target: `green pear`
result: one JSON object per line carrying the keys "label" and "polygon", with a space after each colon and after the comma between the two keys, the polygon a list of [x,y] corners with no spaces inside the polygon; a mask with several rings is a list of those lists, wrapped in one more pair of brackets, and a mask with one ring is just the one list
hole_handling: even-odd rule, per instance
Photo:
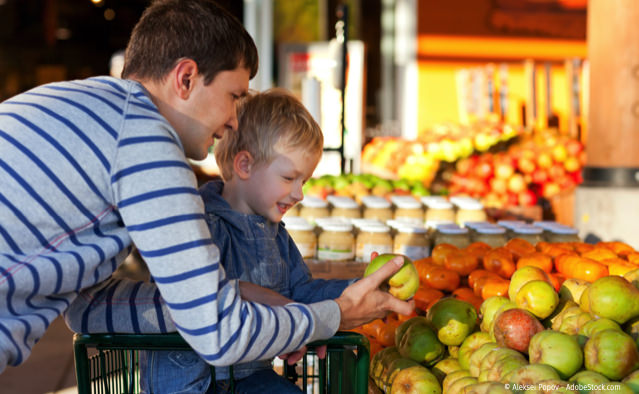
{"label": "green pear", "polygon": [[490,342],[482,345],[475,351],[471,354],[469,361],[469,369],[470,375],[474,377],[478,377],[480,372],[481,362],[485,356],[499,347],[496,343]]}
{"label": "green pear", "polygon": [[458,359],[449,357],[439,361],[431,368],[431,372],[436,376],[440,383],[442,382],[446,375],[459,370],[463,369],[459,363]]}
{"label": "green pear", "polygon": [[442,358],[445,353],[446,347],[438,340],[436,332],[426,320],[418,320],[410,325],[402,335],[398,346],[399,352],[403,357],[412,359],[427,366],[433,365]]}
{"label": "green pear", "polygon": [[585,344],[589,338],[597,332],[606,329],[617,329],[621,331],[621,327],[617,323],[612,320],[605,318],[598,319],[593,319],[585,323],[579,330],[577,334],[577,339],[581,347],[585,346]]}
{"label": "green pear", "polygon": [[589,286],[587,294],[588,294],[590,312],[596,316],[608,318],[622,324],[639,314],[639,290],[624,278],[619,276],[607,276],[598,279]]}
{"label": "green pear", "polygon": [[639,367],[639,351],[633,339],[628,334],[616,329],[606,329],[598,332],[591,336],[584,348],[585,365],[586,369],[601,373],[608,378],[612,380],[618,380],[624,377]]}
{"label": "green pear", "polygon": [[555,309],[552,314],[542,321],[542,324],[547,328],[551,328],[555,321],[559,320],[563,318],[563,313],[569,308],[574,306],[578,307],[578,305],[575,301],[562,299],[560,298],[559,304]]}
{"label": "green pear", "polygon": [[504,384],[493,381],[488,381],[486,382],[482,382],[476,383],[466,387],[462,392],[462,394],[512,394],[512,391],[506,388]]}
{"label": "green pear", "polygon": [[479,383],[478,382],[477,378],[473,377],[464,377],[456,380],[449,386],[447,393],[462,393],[466,387],[470,386],[474,384]]}
{"label": "green pear", "polygon": [[559,295],[562,300],[570,300],[578,303],[584,290],[590,286],[590,282],[586,281],[582,279],[574,278],[567,278],[561,285],[559,291]]}
{"label": "green pear", "polygon": [[592,315],[586,312],[580,312],[582,313],[572,315],[564,318],[558,330],[559,331],[568,334],[572,335],[576,335],[581,327],[593,319]]}
{"label": "green pear", "polygon": [[385,392],[396,394],[423,393],[428,394],[440,394],[442,393],[439,381],[437,379],[428,369],[420,365],[404,368],[396,374],[390,390]]}
{"label": "green pear", "polygon": [[510,384],[512,389],[514,384],[515,387],[525,387],[534,385],[541,381],[550,379],[557,380],[561,380],[556,370],[549,365],[537,363],[532,363],[527,365],[526,365],[519,368],[510,373],[506,378]]}
{"label": "green pear", "polygon": [[531,280],[522,285],[515,296],[515,302],[519,308],[525,309],[532,313],[539,319],[544,319],[551,315],[559,303],[559,296],[551,284],[544,280]]}
{"label": "green pear", "polygon": [[639,370],[636,370],[625,377],[624,377],[622,381],[632,389],[635,393],[639,393]]}
{"label": "green pear", "polygon": [[583,386],[594,385],[600,385],[611,381],[603,375],[597,372],[588,370],[583,370],[576,373],[571,377],[569,378],[569,382],[577,383]]}
{"label": "green pear", "polygon": [[528,353],[530,363],[539,363],[552,366],[559,374],[560,378],[567,379],[579,370],[583,364],[583,353],[579,344],[575,336],[552,330],[544,330],[534,335],[530,340]]}
{"label": "green pear", "polygon": [[639,289],[639,268],[626,272],[623,276],[629,282],[634,286]]}
{"label": "green pear", "polygon": [[473,332],[477,323],[477,315],[475,307],[468,302],[453,298],[444,298],[439,300],[428,309],[427,318],[437,331],[437,335],[440,342],[446,345],[461,345],[465,338]]}
{"label": "green pear", "polygon": [[419,366],[421,365],[414,360],[402,357],[394,360],[390,363],[387,369],[385,376],[382,377],[383,386],[381,387],[385,392],[389,392],[396,377],[398,373],[407,368],[415,366]]}
{"label": "green pear", "polygon": [[470,358],[474,351],[475,351],[484,344],[494,342],[489,334],[485,332],[476,332],[469,335],[464,341],[460,347],[458,356],[458,360],[461,367],[468,370],[470,366]]}
{"label": "green pear", "polygon": [[379,255],[370,262],[365,269],[364,276],[368,276],[377,270],[394,257],[401,256],[404,258],[404,263],[402,267],[386,281],[389,287],[389,293],[397,298],[403,300],[407,300],[413,297],[419,287],[419,276],[415,267],[411,260],[408,257],[397,254],[388,253],[384,253]]}
{"label": "green pear", "polygon": [[465,370],[461,370],[450,373],[444,379],[442,383],[442,388],[444,393],[447,393],[451,391],[449,391],[449,387],[456,381],[467,377],[471,377],[469,371]]}

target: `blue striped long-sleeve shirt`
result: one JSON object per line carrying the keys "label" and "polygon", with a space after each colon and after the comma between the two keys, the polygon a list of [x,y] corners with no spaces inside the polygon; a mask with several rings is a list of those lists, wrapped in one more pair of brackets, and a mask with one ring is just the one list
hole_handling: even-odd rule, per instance
{"label": "blue striped long-sleeve shirt", "polygon": [[[305,342],[334,335],[339,323],[339,308],[334,301],[272,307],[240,300],[237,281],[227,280],[205,220],[202,201],[197,192],[195,178],[186,159],[178,136],[151,101],[140,83],[106,77],[44,85],[0,103],[0,369],[23,362],[53,319],[69,308],[71,321],[96,322],[88,317],[92,308],[105,312],[104,327],[92,327],[91,331],[120,331],[120,320],[127,323],[126,332],[144,331],[145,326],[175,327],[208,363],[226,365],[274,356],[294,350]],[[112,273],[130,252],[134,242],[145,260],[157,287],[110,279]],[[116,302],[131,305],[131,315],[121,319],[107,314]],[[134,317],[141,315],[153,323],[149,324]]]}

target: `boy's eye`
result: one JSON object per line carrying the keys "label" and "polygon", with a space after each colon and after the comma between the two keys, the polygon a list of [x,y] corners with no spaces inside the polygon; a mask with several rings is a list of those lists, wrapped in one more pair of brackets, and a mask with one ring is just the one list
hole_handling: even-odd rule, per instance
{"label": "boy's eye", "polygon": [[284,176],[283,178],[288,181],[291,182],[294,180],[294,179],[295,178],[291,177]]}

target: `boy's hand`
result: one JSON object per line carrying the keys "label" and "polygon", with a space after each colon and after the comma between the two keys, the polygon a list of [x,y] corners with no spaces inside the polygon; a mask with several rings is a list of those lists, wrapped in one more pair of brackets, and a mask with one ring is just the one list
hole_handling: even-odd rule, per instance
{"label": "boy's hand", "polygon": [[[281,360],[286,360],[288,365],[293,365],[303,357],[307,351],[307,347],[303,345],[303,347],[293,352],[292,352],[278,356]],[[321,345],[316,348],[316,352],[319,359],[324,359],[326,356],[327,349],[326,345]]]}
{"label": "boy's hand", "polygon": [[338,304],[341,314],[341,318],[339,330],[349,330],[378,318],[382,318],[392,311],[396,312],[403,315],[409,315],[414,309],[414,301],[402,301],[394,297],[387,292],[380,290],[379,286],[403,266],[404,262],[403,257],[395,257],[388,262],[372,274],[359,280],[345,289],[339,298],[335,300]]}

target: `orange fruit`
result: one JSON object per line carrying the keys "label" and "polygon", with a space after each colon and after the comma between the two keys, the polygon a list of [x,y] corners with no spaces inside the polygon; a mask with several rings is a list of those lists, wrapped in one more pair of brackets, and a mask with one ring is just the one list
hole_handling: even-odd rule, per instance
{"label": "orange fruit", "polygon": [[442,243],[437,245],[432,249],[431,253],[431,257],[434,263],[440,266],[444,266],[446,258],[449,254],[455,251],[460,250],[456,246],[446,243]]}
{"label": "orange fruit", "polygon": [[467,275],[477,268],[479,262],[477,257],[462,250],[458,250],[449,253],[446,258],[444,264],[447,269],[454,271],[461,275]]}
{"label": "orange fruit", "polygon": [[430,270],[427,275],[424,283],[435,289],[451,292],[459,287],[460,281],[460,275],[456,272],[452,270],[439,267],[437,267]]}
{"label": "orange fruit", "polygon": [[468,287],[472,289],[476,280],[484,276],[489,275],[493,277],[498,277],[498,275],[493,272],[484,269],[478,268],[470,273],[467,278],[468,286]]}
{"label": "orange fruit", "polygon": [[434,301],[438,300],[444,296],[443,292],[425,285],[421,285],[413,297],[415,301],[415,306],[423,311],[427,311],[429,305]]}
{"label": "orange fruit", "polygon": [[504,247],[499,247],[487,252],[482,261],[484,269],[497,274],[503,278],[509,279],[510,277],[516,269],[516,267],[513,254],[509,250]]}
{"label": "orange fruit", "polygon": [[481,290],[481,296],[484,301],[492,296],[508,296],[508,288],[511,281],[500,278],[496,279],[488,279],[484,285]]}
{"label": "orange fruit", "polygon": [[611,250],[619,256],[624,256],[629,254],[635,252],[633,247],[623,242],[619,241],[611,241],[609,242],[598,242],[595,246],[602,246],[607,248]]}
{"label": "orange fruit", "polygon": [[516,268],[518,269],[524,266],[529,265],[536,266],[540,268],[545,272],[550,273],[553,269],[553,262],[551,257],[543,253],[538,252],[534,252],[521,256],[517,262]]}
{"label": "orange fruit", "polygon": [[483,242],[474,242],[467,246],[464,250],[469,253],[476,256],[479,259],[483,258],[483,257],[486,253],[487,252],[493,248],[489,245]]}
{"label": "orange fruit", "polygon": [[619,258],[615,258],[613,259],[608,259],[601,262],[608,266],[609,275],[617,275],[622,276],[626,273],[638,268],[634,265],[623,259]]}
{"label": "orange fruit", "polygon": [[503,246],[510,251],[514,256],[515,260],[519,258],[520,256],[531,253],[536,251],[535,246],[531,243],[523,239],[519,238],[512,238]]}
{"label": "orange fruit", "polygon": [[617,257],[617,254],[611,250],[605,247],[601,246],[596,246],[589,250],[582,253],[581,254],[582,257],[591,259],[596,261],[601,262],[608,259],[612,259]]}

